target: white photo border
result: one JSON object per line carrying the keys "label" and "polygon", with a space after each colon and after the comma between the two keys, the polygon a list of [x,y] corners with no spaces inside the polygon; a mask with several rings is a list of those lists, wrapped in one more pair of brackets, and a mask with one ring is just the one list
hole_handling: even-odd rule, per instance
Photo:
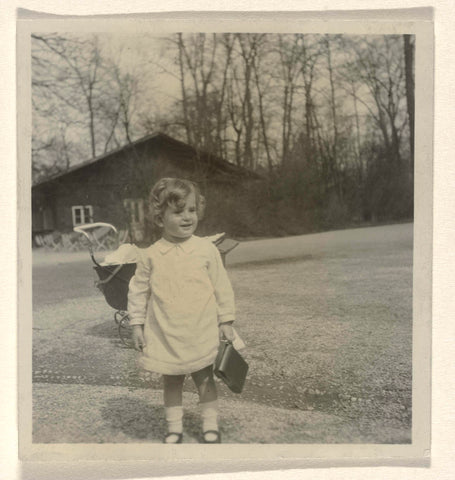
{"label": "white photo border", "polygon": [[[305,459],[327,465],[372,461],[383,464],[393,460],[401,463],[407,459],[412,464],[418,460],[427,461],[430,453],[431,349],[432,268],[433,152],[433,24],[431,8],[405,11],[394,11],[392,21],[390,11],[338,12],[201,13],[167,13],[129,17],[116,16],[98,17],[45,17],[26,14],[19,18],[17,26],[18,170],[18,241],[19,251],[18,272],[19,300],[18,304],[19,336],[22,340],[19,346],[19,428],[20,458],[25,461],[56,461],[152,460],[158,461],[168,460],[212,464],[231,462],[258,462],[266,468],[269,461],[293,463]],[[181,445],[177,446],[136,444],[36,444],[31,441],[32,418],[31,335],[32,318],[31,253],[31,107],[30,32],[61,31],[117,31],[120,25],[125,32],[129,27],[137,32],[154,27],[154,33],[207,31],[266,32],[344,33],[357,34],[414,34],[416,38],[416,82],[415,169],[413,303],[413,342],[412,443],[408,445],[348,444],[299,445],[285,444],[212,446],[210,463],[206,459],[206,448],[198,445]]]}

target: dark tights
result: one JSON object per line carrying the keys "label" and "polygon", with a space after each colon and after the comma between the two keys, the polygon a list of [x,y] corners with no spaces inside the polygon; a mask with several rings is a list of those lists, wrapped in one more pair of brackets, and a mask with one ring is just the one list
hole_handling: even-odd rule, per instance
{"label": "dark tights", "polygon": [[[191,374],[193,380],[198,390],[200,403],[204,403],[213,401],[217,399],[217,392],[213,374],[213,367],[211,365],[207,367]],[[164,395],[164,403],[165,407],[180,406],[182,405],[182,398],[183,384],[185,379],[185,375],[163,375]]]}

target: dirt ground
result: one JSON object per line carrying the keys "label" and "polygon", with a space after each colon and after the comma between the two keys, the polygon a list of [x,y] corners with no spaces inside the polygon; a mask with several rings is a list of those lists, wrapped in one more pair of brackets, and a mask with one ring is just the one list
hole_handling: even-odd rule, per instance
{"label": "dirt ground", "polygon": [[[220,427],[224,443],[407,443],[411,441],[412,329],[412,224],[407,224],[241,243],[228,257],[228,270],[236,295],[238,318],[235,326],[247,345],[243,353],[251,366],[244,393],[236,396],[220,383]],[[39,443],[75,443],[160,442],[164,433],[164,416],[159,378],[136,369],[135,352],[120,343],[111,309],[93,285],[94,275],[89,257],[83,254],[47,254],[35,251],[33,274],[33,441]],[[185,387],[185,442],[197,442],[201,439],[195,387],[187,380]]]}

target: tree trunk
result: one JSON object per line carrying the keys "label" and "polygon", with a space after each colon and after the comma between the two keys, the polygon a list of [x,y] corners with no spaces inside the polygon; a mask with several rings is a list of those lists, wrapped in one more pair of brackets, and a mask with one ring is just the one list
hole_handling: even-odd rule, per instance
{"label": "tree trunk", "polygon": [[[255,81],[258,94],[259,108],[260,121],[263,140],[267,158],[267,163],[269,171],[269,177],[272,172],[272,161],[269,144],[266,125],[264,108],[263,103],[263,93],[260,86],[259,72],[258,71],[259,67],[253,58],[253,62],[252,64],[255,77]],[[259,145],[259,139],[258,141],[258,147]]]}
{"label": "tree trunk", "polygon": [[410,135],[409,139],[410,143],[410,162],[411,172],[413,175],[414,167],[414,149],[415,115],[415,105],[414,94],[415,90],[414,75],[414,43],[411,35],[405,34],[404,36],[404,48],[405,70],[405,79],[406,89],[407,107]]}
{"label": "tree trunk", "polygon": [[334,78],[332,63],[331,51],[329,37],[327,34],[325,38],[328,72],[329,70],[330,96],[330,104],[332,117],[333,139],[332,147],[329,152],[329,158],[333,180],[335,183],[338,196],[341,201],[343,196],[343,195],[339,172],[338,149],[338,143],[339,139],[337,115]]}
{"label": "tree trunk", "polygon": [[184,46],[182,34],[178,33],[179,70],[180,74],[180,85],[182,97],[182,108],[184,124],[186,135],[187,142],[191,145],[193,144],[193,140],[191,130],[188,113],[188,104],[186,91],[185,80],[184,61],[183,57],[184,53]]}

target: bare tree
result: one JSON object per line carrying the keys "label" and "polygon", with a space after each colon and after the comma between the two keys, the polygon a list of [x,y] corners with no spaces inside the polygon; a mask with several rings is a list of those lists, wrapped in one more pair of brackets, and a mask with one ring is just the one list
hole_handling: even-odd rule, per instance
{"label": "bare tree", "polygon": [[254,76],[254,80],[257,92],[259,116],[259,120],[261,133],[256,142],[256,157],[260,157],[260,152],[261,136],[265,152],[269,176],[271,179],[273,168],[273,162],[268,127],[268,121],[265,103],[266,93],[270,88],[271,77],[269,76],[267,81],[266,73],[262,67],[262,61],[265,56],[265,51],[268,47],[269,43],[266,36],[262,35],[258,39],[256,55],[253,58],[252,65]]}
{"label": "bare tree", "polygon": [[118,62],[110,60],[107,64],[106,68],[108,73],[107,81],[111,90],[111,94],[102,105],[104,114],[110,121],[110,125],[107,125],[106,133],[105,150],[109,145],[111,140],[116,134],[120,135],[120,144],[131,143],[135,136],[135,127],[136,123],[135,118],[136,111],[139,94],[139,75],[129,72],[123,72]]}
{"label": "bare tree", "polygon": [[55,95],[69,107],[85,113],[87,117],[87,125],[89,133],[92,157],[97,155],[97,149],[95,121],[96,116],[98,88],[101,82],[100,75],[101,58],[98,45],[98,41],[96,37],[86,40],[72,39],[54,35],[43,36],[39,35],[32,35],[33,39],[41,44],[59,59],[54,61],[52,65],[56,71],[55,76],[58,82],[51,87]]}
{"label": "bare tree", "polygon": [[228,84],[228,73],[231,64],[235,38],[232,34],[227,33],[222,35],[220,41],[224,48],[225,52],[221,85],[217,93],[218,97],[216,115],[216,138],[217,152],[220,157],[225,158],[227,157],[227,148],[226,150],[227,143],[226,139],[227,123],[227,113],[225,112],[226,108],[225,101],[226,103]]}
{"label": "bare tree", "polygon": [[298,82],[301,74],[300,62],[299,61],[302,50],[302,42],[303,38],[300,34],[291,36],[280,34],[278,36],[278,53],[280,61],[281,71],[280,69],[283,90],[282,103],[282,128],[281,141],[282,145],[281,154],[282,165],[286,165],[292,144],[293,132],[295,121],[293,114],[295,94],[299,86]]}
{"label": "bare tree", "polygon": [[254,163],[253,156],[253,130],[255,125],[253,113],[253,95],[252,91],[253,81],[253,65],[257,50],[257,46],[258,36],[253,34],[242,34],[238,33],[236,37],[240,49],[241,69],[241,77],[237,79],[237,83],[238,89],[242,91],[242,116],[244,128],[243,157],[243,165],[247,168],[253,168]]}
{"label": "bare tree", "polygon": [[[197,34],[185,39],[182,33],[177,34],[178,57],[182,98],[183,115],[188,142],[197,148],[210,151],[217,151],[212,134],[212,120],[211,114],[213,110],[219,111],[218,106],[212,107],[216,97],[212,95],[217,67],[216,55],[218,46],[217,35],[213,34],[209,41],[206,34]],[[191,83],[191,89],[189,88],[186,80],[188,75]]]}
{"label": "bare tree", "polygon": [[361,100],[369,112],[380,131],[389,160],[399,166],[402,160],[401,149],[402,133],[407,120],[402,114],[402,106],[405,96],[405,76],[403,56],[403,50],[398,41],[398,36],[388,35],[374,39],[364,38],[361,43],[353,43],[357,58],[357,66],[356,71],[360,79],[368,89],[374,103],[374,107],[366,100]]}
{"label": "bare tree", "polygon": [[340,135],[338,121],[337,109],[336,92],[334,74],[334,70],[332,60],[332,50],[330,36],[325,34],[324,39],[325,53],[326,57],[330,90],[329,100],[332,128],[332,141],[327,150],[328,162],[330,174],[336,187],[339,198],[342,199],[342,185],[339,177],[340,175],[339,140]]}
{"label": "bare tree", "polygon": [[233,131],[234,139],[234,159],[237,166],[242,166],[242,151],[243,127],[242,107],[237,99],[236,88],[235,86],[238,81],[236,77],[236,71],[233,69],[233,73],[228,80],[227,91],[227,108],[230,121],[230,125]]}
{"label": "bare tree", "polygon": [[406,91],[407,107],[409,123],[409,130],[410,154],[411,174],[413,173],[414,161],[414,152],[415,106],[414,95],[415,91],[414,72],[414,55],[415,41],[413,36],[409,35],[403,35],[404,47],[405,75]]}
{"label": "bare tree", "polygon": [[318,43],[309,41],[306,36],[300,34],[300,41],[301,49],[299,66],[303,80],[304,94],[304,105],[305,103],[304,115],[305,131],[307,140],[311,148],[314,148],[320,142],[318,138],[318,124],[316,110],[314,101],[313,88],[317,63],[321,54]]}
{"label": "bare tree", "polygon": [[89,139],[89,152],[92,157],[109,150],[112,142],[116,147],[115,134],[121,116],[126,135],[129,136],[129,119],[125,117],[128,113],[131,98],[133,81],[125,77],[112,62],[108,64],[102,56],[99,39],[94,35],[82,39],[70,36],[51,35],[41,35],[33,34],[33,72],[34,106],[38,114],[52,110],[54,122],[62,122],[80,129],[86,128]]}
{"label": "bare tree", "polygon": [[42,139],[38,135],[32,136],[32,155],[33,163],[32,173],[34,183],[46,177],[69,169],[72,163],[72,159],[77,158],[78,154],[77,146],[68,137],[68,125],[61,123],[56,131]]}

